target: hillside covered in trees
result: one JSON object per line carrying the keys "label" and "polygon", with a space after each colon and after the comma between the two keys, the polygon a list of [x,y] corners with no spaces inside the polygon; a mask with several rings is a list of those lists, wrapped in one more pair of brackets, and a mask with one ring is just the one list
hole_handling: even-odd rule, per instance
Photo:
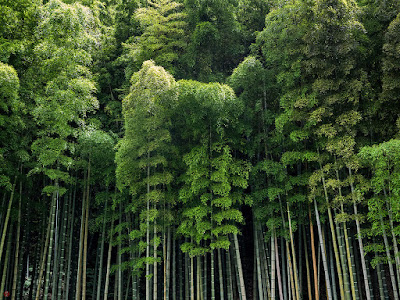
{"label": "hillside covered in trees", "polygon": [[216,300],[312,299],[345,300],[358,299],[399,300],[400,278],[400,0],[16,0],[0,0],[0,299],[75,299]]}

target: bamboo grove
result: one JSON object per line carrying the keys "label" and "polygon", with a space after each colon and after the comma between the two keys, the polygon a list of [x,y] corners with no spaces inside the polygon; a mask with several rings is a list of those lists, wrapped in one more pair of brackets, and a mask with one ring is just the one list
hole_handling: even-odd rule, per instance
{"label": "bamboo grove", "polygon": [[340,300],[361,299],[398,300],[400,291],[400,118],[400,2],[395,0],[116,0],[0,0],[0,299],[84,299],[207,300],[317,299]]}

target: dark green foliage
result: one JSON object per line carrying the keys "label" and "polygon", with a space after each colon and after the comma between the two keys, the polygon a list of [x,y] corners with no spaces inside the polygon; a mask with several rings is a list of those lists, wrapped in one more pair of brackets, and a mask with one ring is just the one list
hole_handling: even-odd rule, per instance
{"label": "dark green foliage", "polygon": [[[2,262],[6,283],[19,279],[19,298],[34,299],[38,283],[43,282],[38,298],[47,290],[52,298],[74,297],[75,288],[80,286],[86,299],[112,297],[131,299],[168,299],[213,296],[226,293],[229,299],[243,299],[247,296],[289,298],[288,289],[300,298],[326,298],[328,289],[337,298],[369,299],[365,288],[369,283],[372,295],[383,291],[387,281],[388,298],[394,296],[400,277],[400,259],[397,242],[400,235],[400,172],[398,132],[400,127],[398,101],[400,97],[400,2],[396,0],[269,0],[181,0],[128,0],[0,0],[0,204],[0,240],[12,240],[12,249],[20,249],[15,274],[11,270],[17,257]],[[21,195],[21,246],[15,236],[16,200]],[[60,257],[66,259],[63,270],[57,271]],[[239,235],[239,246],[230,245]],[[332,285],[325,278],[330,271]],[[318,219],[318,232],[312,225]],[[381,270],[391,275],[382,278]],[[38,278],[42,264],[42,278]],[[246,289],[249,295],[240,295]]]}
{"label": "dark green foliage", "polygon": [[23,127],[23,123],[21,121],[21,114],[23,110],[23,104],[19,98],[19,78],[14,68],[6,64],[0,63],[0,130],[0,185],[8,190],[11,189],[10,175],[14,173],[12,163],[10,162],[15,161],[16,150],[18,150],[18,138],[15,134],[14,128]]}
{"label": "dark green foliage", "polygon": [[[386,133],[393,136],[398,130],[399,126],[398,122],[399,111],[396,109],[400,91],[400,77],[399,73],[400,69],[400,37],[400,13],[390,24],[385,35],[383,47],[382,72],[383,72],[382,81],[382,86],[381,103],[383,111],[380,112],[381,118],[385,118],[391,126]],[[397,121],[397,127],[393,126]],[[387,110],[390,109],[390,112]]]}
{"label": "dark green foliage", "polygon": [[242,41],[242,34],[240,31],[240,26],[235,17],[236,7],[236,3],[230,0],[212,1],[187,0],[184,5],[188,15],[188,24],[190,35],[190,39],[187,52],[183,58],[186,65],[186,76],[190,78],[206,82],[215,81],[222,81],[224,77],[229,74],[238,63],[245,52]]}
{"label": "dark green foliage", "polygon": [[161,65],[173,74],[179,72],[179,65],[177,65],[178,58],[183,52],[186,46],[185,35],[186,24],[185,20],[186,14],[182,12],[182,4],[169,0],[158,0],[154,2],[148,1],[147,6],[136,9],[134,15],[135,20],[139,23],[143,33],[137,37],[131,37],[128,41],[125,46],[127,54],[125,59],[128,60],[127,78],[130,78],[132,72],[137,70],[143,62],[150,59],[154,60],[157,65]]}

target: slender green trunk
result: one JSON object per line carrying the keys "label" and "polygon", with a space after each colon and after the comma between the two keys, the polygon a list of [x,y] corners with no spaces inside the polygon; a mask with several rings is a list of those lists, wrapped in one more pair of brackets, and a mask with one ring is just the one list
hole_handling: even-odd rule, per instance
{"label": "slender green trunk", "polygon": [[233,300],[233,287],[232,276],[231,257],[229,249],[226,252],[227,271],[227,299],[229,300]]}
{"label": "slender green trunk", "polygon": [[184,292],[185,286],[184,282],[185,272],[184,260],[182,251],[177,251],[178,258],[179,272],[180,276],[178,277],[179,287],[178,286],[179,292],[179,300],[183,300],[184,298]]}
{"label": "slender green trunk", "polygon": [[353,196],[353,206],[355,217],[357,232],[357,238],[359,247],[361,263],[363,274],[365,291],[367,300],[371,300],[370,286],[369,283],[367,269],[367,265],[366,265],[364,249],[361,235],[361,231],[359,217],[357,209],[355,193],[353,182],[351,167],[348,167],[349,174],[350,178],[350,182],[351,192]]}
{"label": "slender green trunk", "polygon": [[83,254],[82,275],[82,300],[86,300],[87,276],[87,268],[88,242],[88,238],[89,216],[89,212],[90,190],[90,186],[91,166],[91,162],[90,153],[89,155],[87,177],[87,183],[85,210],[85,216],[84,235]]}
{"label": "slender green trunk", "polygon": [[172,300],[176,300],[177,296],[176,275],[177,277],[176,270],[176,239],[174,238],[172,242]]}
{"label": "slender green trunk", "polygon": [[219,247],[217,250],[218,260],[218,266],[219,276],[220,294],[220,299],[225,299],[224,294],[224,284],[223,275],[222,264],[222,260],[221,255]]}
{"label": "slender green trunk", "polygon": [[[125,296],[124,300],[128,300],[130,287],[131,280],[131,276],[128,276],[128,283],[127,281]],[[134,297],[133,295],[132,298]]]}
{"label": "slender green trunk", "polygon": [[347,266],[346,254],[346,250],[344,248],[344,241],[342,233],[343,231],[342,226],[340,226],[344,224],[336,224],[335,227],[336,227],[337,235],[337,239],[339,247],[339,251],[341,264],[343,273],[342,272],[346,300],[351,300],[352,296],[350,283],[349,280],[349,274]]}
{"label": "slender green trunk", "polygon": [[285,243],[283,238],[280,239],[281,243],[281,248],[280,246],[281,251],[281,255],[280,255],[282,263],[282,279],[283,295],[284,299],[289,299],[285,297],[289,296],[288,295],[287,276],[287,261],[285,253],[286,253],[285,247],[284,245]]}
{"label": "slender green trunk", "polygon": [[[195,292],[194,275],[194,261],[193,256],[190,256],[190,299],[193,300],[195,299]],[[154,300],[156,300],[155,298]]]}
{"label": "slender green trunk", "polygon": [[199,256],[197,256],[196,259],[196,279],[197,286],[196,287],[197,294],[196,295],[196,299],[200,300],[201,298],[202,285],[201,284],[201,257]]}
{"label": "slender green trunk", "polygon": [[[400,287],[400,257],[398,248],[398,244],[395,232],[395,229],[393,224],[392,207],[389,200],[385,189],[384,191],[386,204],[386,208],[388,213],[389,221],[391,232],[393,242],[394,258],[395,258],[396,272],[397,277],[398,287]],[[389,195],[390,193],[390,186],[389,188]]]}
{"label": "slender green trunk", "polygon": [[11,208],[13,200],[15,188],[15,181],[12,187],[12,190],[9,202],[5,219],[3,227],[3,231],[0,244],[0,261],[1,263],[2,255],[3,253],[5,240],[8,227],[9,217],[10,219]]}
{"label": "slender green trunk", "polygon": [[64,259],[65,251],[66,235],[68,219],[69,206],[68,203],[70,198],[66,198],[64,203],[62,231],[61,235],[62,241],[61,239],[60,259],[60,263],[58,281],[58,289],[57,300],[62,300],[62,285],[64,281],[63,279],[64,269]]}
{"label": "slender green trunk", "polygon": [[325,275],[326,284],[327,290],[328,300],[332,300],[332,294],[330,281],[328,267],[326,256],[325,248],[323,240],[321,224],[320,223],[319,212],[317,206],[317,204],[315,198],[314,199],[315,214],[317,223],[319,238],[320,245],[321,249],[321,253],[323,264]]}
{"label": "slender green trunk", "polygon": [[310,206],[309,209],[310,230],[311,244],[311,248],[313,264],[313,268],[314,290],[315,300],[319,300],[318,285],[318,273],[317,268],[316,253],[315,248],[314,233],[314,229],[312,221],[311,212]]}
{"label": "slender green trunk", "polygon": [[208,287],[207,283],[208,279],[208,265],[207,254],[205,254],[204,257],[204,268],[203,272],[204,276],[203,285],[204,286],[203,291],[203,296],[205,300],[209,299],[208,298],[208,291],[207,287]]}
{"label": "slender green trunk", "polygon": [[354,300],[358,300],[357,293],[356,283],[354,270],[353,267],[351,260],[351,255],[349,241],[349,237],[348,235],[346,223],[343,223],[343,227],[345,244],[347,257],[347,262],[349,273],[351,287],[352,299]]}
{"label": "slender green trunk", "polygon": [[[288,261],[288,266],[290,278],[290,280],[288,280],[290,284],[291,289],[289,289],[294,300],[295,298],[296,300],[296,293],[295,289],[294,278],[292,262],[290,250],[288,241],[286,241],[286,249]],[[289,296],[289,299],[291,299],[291,296]]]}
{"label": "slender green trunk", "polygon": [[[263,299],[262,281],[261,270],[261,264],[259,246],[258,236],[257,234],[256,225],[254,225],[254,236],[255,252],[257,275],[257,285],[258,295],[259,299]],[[254,294],[256,294],[255,291]]]}
{"label": "slender green trunk", "polygon": [[[158,282],[157,257],[157,226],[156,219],[154,220],[153,237],[153,246],[154,250],[153,254],[154,260],[153,267],[154,265],[153,276],[153,300],[157,300],[158,294],[158,289],[157,291],[158,286]],[[156,211],[156,204],[154,204],[154,208]]]}
{"label": "slender green trunk", "polygon": [[389,266],[389,271],[392,285],[393,293],[394,300],[399,300],[399,299],[396,282],[395,275],[393,268],[392,260],[390,252],[390,248],[383,220],[381,213],[380,214],[380,220],[381,226],[384,242],[385,248]]}
{"label": "slender green trunk", "polygon": [[350,260],[350,261],[352,268],[355,271],[353,272],[355,288],[356,300],[360,300],[360,297],[362,297],[360,291],[360,287],[359,285],[361,281],[360,278],[360,269],[358,257],[355,254],[353,246],[353,241],[355,244],[355,240],[353,240],[349,235]]}
{"label": "slender green trunk", "polygon": [[[16,288],[17,288],[18,269],[19,265],[20,234],[21,230],[21,223],[22,203],[22,182],[20,182],[19,191],[19,202],[17,230],[16,242],[15,255],[14,263],[13,282],[11,294],[11,300],[15,300],[17,292]],[[1,288],[0,293],[4,290],[2,289]]]}
{"label": "slender green trunk", "polygon": [[59,203],[59,199],[57,196],[56,201],[56,209],[55,220],[54,249],[53,267],[52,274],[51,295],[57,295],[57,288],[58,280],[57,282],[59,271],[59,240],[60,233],[59,218],[59,210],[60,212]]}
{"label": "slender green trunk", "polygon": [[331,246],[330,245],[326,248],[329,248],[330,270],[331,272],[332,285],[332,288],[333,300],[338,300],[338,298],[336,286],[336,275],[335,268],[333,251]]}
{"label": "slender green trunk", "polygon": [[265,299],[268,299],[269,295],[271,295],[270,280],[268,264],[268,259],[267,259],[265,246],[264,239],[264,234],[262,230],[261,224],[257,224],[258,226],[258,230],[256,227],[256,231],[258,231],[257,237],[259,242],[259,250],[261,254],[260,258],[261,262],[262,273],[261,275],[262,281],[264,284],[262,285],[263,293]]}
{"label": "slender green trunk", "polygon": [[275,243],[275,247],[276,265],[277,274],[278,284],[279,298],[280,300],[284,300],[282,284],[282,280],[279,263],[279,259],[278,244],[276,234],[275,235],[274,239]]}
{"label": "slender green trunk", "polygon": [[[92,293],[91,299],[93,300],[96,299],[97,286],[96,284],[97,280],[96,280],[98,276],[99,267],[100,253],[100,249],[98,246],[96,249],[96,255],[95,253],[96,258],[95,263],[95,268],[92,281],[93,282]],[[99,245],[99,242],[98,243]]]}
{"label": "slender green trunk", "polygon": [[3,267],[2,278],[0,286],[0,292],[1,290],[0,296],[0,300],[3,300],[3,291],[5,291],[6,280],[10,254],[11,250],[12,238],[12,228],[10,228],[7,245],[5,258],[4,261]]}
{"label": "slender green trunk", "polygon": [[[307,244],[306,233],[304,229],[303,232],[304,249],[304,253],[306,262],[306,267],[307,281],[307,285],[308,299],[311,300],[312,300],[312,293],[311,280],[311,276],[309,264],[309,254],[307,246]],[[301,272],[301,267],[300,270]],[[301,253],[300,254],[301,256]]]}
{"label": "slender green trunk", "polygon": [[[118,300],[122,300],[123,288],[123,284],[122,279],[123,281],[122,266],[122,255],[121,251],[122,235],[122,230],[119,230],[119,234],[118,253]],[[120,202],[119,207],[119,219],[120,225],[123,221],[122,210],[122,206]]]}
{"label": "slender green trunk", "polygon": [[110,237],[108,250],[107,261],[107,265],[105,281],[104,296],[104,300],[107,300],[108,298],[108,294],[110,277],[111,261],[112,247],[113,229],[113,223],[111,224]]}
{"label": "slender green trunk", "polygon": [[68,264],[66,278],[65,291],[65,295],[64,300],[69,300],[69,290],[71,274],[72,254],[73,231],[74,229],[75,210],[76,196],[76,184],[74,187],[73,198],[72,209],[70,213],[71,216],[69,220],[69,236],[68,257]]}
{"label": "slender green trunk", "polygon": [[105,204],[103,221],[102,234],[102,235],[100,251],[99,273],[98,274],[97,287],[96,300],[100,300],[102,278],[103,270],[103,263],[104,249],[106,229],[107,205],[108,201],[106,199]]}
{"label": "slender green trunk", "polygon": [[234,243],[232,249],[232,253],[233,263],[235,272],[235,285],[237,292],[238,290],[239,300],[243,299],[242,298],[241,291],[239,281],[239,274],[237,270],[238,270],[237,263],[236,255],[236,251],[234,245]]}
{"label": "slender green trunk", "polygon": [[[136,300],[139,299],[138,294],[137,296],[138,290],[138,288],[137,275],[134,269],[134,267],[132,267],[131,270],[131,277],[130,275],[132,282],[132,300]],[[131,261],[135,261],[136,258],[140,256],[139,248],[137,251],[136,249],[130,252],[130,259]],[[127,216],[129,224],[131,224],[128,228],[128,235],[132,230],[131,225],[133,225],[133,222],[131,218],[131,214],[128,214]],[[131,249],[134,249],[134,244],[132,240],[130,240],[129,243]],[[138,252],[138,254],[135,253]]]}
{"label": "slender green trunk", "polygon": [[185,299],[188,300],[190,299],[190,282],[189,257],[188,253],[185,253],[185,265],[184,263],[185,269],[185,273],[184,271],[185,277],[184,283],[185,285]]}
{"label": "slender green trunk", "polygon": [[114,281],[113,299],[116,300],[117,300],[118,294],[118,272],[115,272]]}
{"label": "slender green trunk", "polygon": [[76,287],[75,300],[80,300],[81,298],[82,281],[81,280],[82,277],[83,251],[84,235],[85,227],[86,199],[86,172],[84,172],[84,181],[82,203],[81,221],[80,234],[79,246],[78,257],[77,274],[76,283]]}
{"label": "slender green trunk", "polygon": [[215,273],[214,266],[214,251],[215,250],[211,249],[211,300],[215,300],[215,276],[214,271]]}
{"label": "slender green trunk", "polygon": [[[53,193],[52,202],[50,231],[49,242],[49,248],[47,256],[47,263],[46,272],[44,296],[44,300],[47,300],[49,291],[50,282],[51,264],[52,260],[51,260],[53,249],[54,233],[55,227],[56,207],[58,196],[58,188],[57,191]],[[56,182],[56,186],[58,187],[58,182]]]}
{"label": "slender green trunk", "polygon": [[240,254],[239,244],[236,232],[234,235],[233,233],[234,241],[234,245],[236,254],[237,268],[239,281],[240,293],[242,295],[242,299],[240,300],[246,300],[246,296],[245,285],[244,281],[243,272]]}
{"label": "slender green trunk", "polygon": [[274,244],[275,238],[275,229],[272,230],[271,241],[271,299],[275,300],[274,299],[276,298],[276,274],[275,255],[275,248]]}
{"label": "slender green trunk", "polygon": [[43,254],[41,258],[41,263],[39,271],[39,274],[37,278],[37,282],[38,282],[36,287],[35,300],[39,300],[40,296],[40,291],[42,284],[42,279],[45,267],[49,242],[50,236],[50,229],[51,225],[52,211],[53,207],[51,207],[50,212],[50,214],[47,228],[46,232],[46,236],[44,246],[41,252]]}
{"label": "slender green trunk", "polygon": [[[255,291],[259,290],[258,285],[259,285],[257,281],[257,265],[256,259],[253,259],[253,282],[253,300],[257,300],[257,292]],[[253,256],[254,258],[256,257],[255,250],[255,248],[253,252]]]}
{"label": "slender green trunk", "polygon": [[320,167],[322,175],[322,180],[325,198],[328,209],[328,215],[330,227],[330,229],[332,237],[332,241],[335,257],[337,272],[338,276],[341,299],[347,299],[344,288],[343,275],[341,266],[340,262],[340,258],[337,241],[332,213],[329,201],[329,199],[324,175],[323,174],[322,167],[320,164]]}
{"label": "slender green trunk", "polygon": [[[376,267],[377,272],[378,282],[379,290],[380,300],[385,300],[385,298],[383,282],[381,270],[381,265],[378,263]],[[377,256],[377,254],[375,251],[375,256]]]}
{"label": "slender green trunk", "polygon": [[[146,228],[146,280],[146,285],[145,289],[146,295],[146,300],[150,300],[150,266],[149,262],[150,256],[150,218],[149,214],[150,208],[150,196],[149,198],[150,190],[150,184],[149,180],[150,176],[150,165],[148,165],[147,168],[147,195],[148,193],[147,200],[147,207]],[[150,158],[150,152],[148,152],[148,161]]]}
{"label": "slender green trunk", "polygon": [[293,265],[294,281],[295,291],[296,299],[299,300],[300,300],[300,293],[298,275],[297,268],[296,255],[294,241],[293,235],[291,222],[291,218],[289,206],[288,202],[287,201],[287,205],[288,217],[289,225],[290,241],[293,261]]}

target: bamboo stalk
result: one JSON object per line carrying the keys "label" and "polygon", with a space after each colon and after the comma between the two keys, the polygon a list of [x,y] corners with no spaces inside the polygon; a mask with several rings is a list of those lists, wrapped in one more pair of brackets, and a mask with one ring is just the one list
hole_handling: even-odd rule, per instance
{"label": "bamboo stalk", "polygon": [[231,261],[231,257],[229,249],[226,252],[227,270],[227,277],[228,275],[227,282],[228,280],[227,289],[227,299],[229,300],[233,300],[233,289],[232,274]]}
{"label": "bamboo stalk", "polygon": [[82,282],[81,279],[82,275],[83,251],[84,236],[85,224],[86,202],[85,204],[86,198],[86,172],[84,172],[84,185],[83,189],[82,206],[81,218],[80,237],[79,242],[78,259],[77,274],[76,283],[76,287],[75,300],[80,300],[81,296],[81,291],[82,287],[81,286]]}
{"label": "bamboo stalk", "polygon": [[276,297],[276,275],[275,256],[275,249],[274,245],[275,235],[275,229],[272,229],[271,242],[271,299],[275,299]]}
{"label": "bamboo stalk", "polygon": [[[286,249],[288,260],[288,265],[289,273],[288,273],[290,280],[289,279],[291,289],[290,289],[293,299],[295,299],[297,298],[295,289],[294,278],[292,262],[290,250],[288,241],[286,241]],[[289,298],[290,299],[291,299],[290,295]]]}
{"label": "bamboo stalk", "polygon": [[310,228],[311,246],[312,258],[313,264],[313,268],[314,290],[315,300],[319,300],[318,285],[318,273],[317,268],[316,253],[315,248],[314,233],[314,229],[312,221],[311,212],[310,206],[308,206],[309,212]]}
{"label": "bamboo stalk", "polygon": [[49,219],[47,228],[46,232],[46,236],[45,243],[43,249],[43,254],[41,259],[41,263],[38,278],[38,283],[36,287],[36,293],[35,300],[39,300],[40,295],[40,291],[42,283],[42,277],[44,272],[44,268],[46,261],[48,248],[50,237],[50,231],[52,214],[53,206],[51,206]]}
{"label": "bamboo stalk", "polygon": [[321,249],[321,253],[323,264],[325,275],[326,284],[328,297],[329,300],[332,300],[332,294],[330,281],[329,276],[327,261],[326,256],[325,247],[323,241],[322,234],[322,230],[320,222],[319,213],[317,206],[317,204],[315,198],[314,199],[315,215],[316,217],[317,225],[319,236],[319,240]]}
{"label": "bamboo stalk", "polygon": [[208,278],[208,265],[207,252],[204,256],[204,268],[203,272],[204,276],[203,285],[203,296],[204,300],[207,300],[208,298],[208,288],[207,290],[208,284],[207,286]]}
{"label": "bamboo stalk", "polygon": [[[56,207],[56,203],[58,196],[58,189],[57,191],[53,193],[52,201],[52,205],[53,207],[51,215],[50,233],[49,240],[49,250],[48,252],[46,272],[45,283],[44,288],[45,286],[44,296],[44,300],[47,300],[48,296],[48,292],[50,283],[50,273],[51,265],[52,259],[51,261],[53,246],[53,238],[55,226]],[[58,182],[56,182],[56,186],[58,187]]]}
{"label": "bamboo stalk", "polygon": [[3,266],[2,278],[0,286],[0,292],[1,290],[0,296],[0,300],[3,300],[3,292],[5,289],[6,280],[10,254],[11,250],[12,238],[12,230],[11,227],[8,236],[8,240],[7,244],[6,253]]}
{"label": "bamboo stalk", "polygon": [[257,285],[258,295],[259,299],[263,299],[262,281],[261,272],[261,264],[258,241],[258,236],[256,233],[257,231],[255,225],[254,228],[254,234],[255,252],[256,259],[257,277]]}
{"label": "bamboo stalk", "polygon": [[278,284],[279,298],[280,300],[284,300],[282,284],[282,280],[280,271],[279,260],[278,244],[276,234],[275,235],[275,246],[276,264],[277,276],[278,280]]}
{"label": "bamboo stalk", "polygon": [[218,261],[218,267],[219,275],[220,293],[220,299],[225,299],[224,294],[224,288],[222,264],[222,260],[221,255],[220,248],[217,249]]}
{"label": "bamboo stalk", "polygon": [[[157,224],[156,219],[154,219],[153,238],[153,250],[154,248],[153,255],[154,260],[153,263],[153,300],[157,300],[158,296],[158,275],[157,256],[157,246],[158,248],[157,241]],[[157,208],[156,203],[154,203],[154,210],[158,209]]]}
{"label": "bamboo stalk", "polygon": [[166,265],[166,278],[165,299],[168,300],[169,300],[170,288],[170,284],[171,278],[170,280],[171,271],[170,273],[171,265],[171,231],[170,226],[168,226],[167,233],[167,246]]}
{"label": "bamboo stalk", "polygon": [[54,252],[53,265],[53,269],[51,274],[52,278],[51,291],[51,295],[57,295],[57,289],[59,270],[59,238],[60,234],[59,217],[60,213],[58,212],[60,211],[59,204],[59,199],[57,195],[56,202],[56,211],[55,220],[54,241]]}
{"label": "bamboo stalk", "polygon": [[113,223],[112,221],[110,233],[110,238],[108,251],[107,260],[107,266],[105,282],[104,295],[104,300],[107,300],[108,298],[109,281],[110,277],[111,261],[112,246],[113,230]]}
{"label": "bamboo stalk", "polygon": [[297,265],[296,260],[296,256],[294,242],[292,229],[290,212],[289,205],[288,201],[287,203],[287,208],[289,225],[290,241],[292,253],[293,265],[294,281],[296,297],[297,300],[300,300],[300,295],[298,278]]}
{"label": "bamboo stalk", "polygon": [[[148,165],[147,168],[147,207],[146,228],[146,276],[145,278],[146,282],[145,291],[146,295],[145,298],[146,300],[150,300],[150,266],[149,262],[150,254],[150,218],[149,214],[150,208],[150,199],[149,195],[150,191],[150,184],[149,180],[150,174],[150,165]],[[150,153],[149,151],[147,157],[149,161],[150,158]]]}
{"label": "bamboo stalk", "polygon": [[399,300],[399,296],[398,294],[396,282],[395,275],[393,268],[392,260],[389,248],[388,238],[387,237],[385,228],[383,220],[382,215],[380,212],[379,214],[381,226],[384,242],[385,248],[389,266],[389,271],[392,285],[394,300]]}
{"label": "bamboo stalk", "polygon": [[61,242],[60,257],[60,263],[58,281],[58,289],[57,298],[58,300],[62,300],[62,286],[63,282],[64,264],[65,244],[66,240],[66,233],[68,218],[68,214],[69,210],[68,205],[68,199],[65,199],[64,202],[63,217],[61,238],[62,238]]}
{"label": "bamboo stalk", "polygon": [[[84,233],[83,254],[82,275],[82,300],[86,300],[86,296],[87,274],[87,262],[88,244],[87,246],[88,241],[88,237],[89,215],[89,211],[90,191],[90,187],[91,165],[91,158],[89,153],[87,176],[87,186],[85,206],[85,218]],[[118,299],[121,300],[123,299]]]}
{"label": "bamboo stalk", "polygon": [[[389,221],[391,232],[393,242],[394,258],[395,258],[396,272],[397,277],[398,287],[400,287],[400,257],[398,248],[398,244],[397,240],[393,223],[392,208],[385,189],[384,190],[386,204],[389,220]],[[389,195],[390,193],[390,186],[389,188]]]}
{"label": "bamboo stalk", "polygon": [[202,290],[201,281],[201,260],[200,262],[201,257],[199,256],[197,256],[196,259],[196,294],[196,299],[200,300],[201,298],[201,288]]}
{"label": "bamboo stalk", "polygon": [[262,231],[261,224],[257,223],[258,231],[256,227],[256,234],[258,238],[259,244],[259,250],[261,253],[260,259],[261,263],[261,268],[265,270],[261,273],[261,277],[264,284],[262,286],[264,297],[266,300],[268,297],[268,295],[271,295],[270,281],[269,276],[269,270],[266,256],[266,252],[263,235]]}
{"label": "bamboo stalk", "polygon": [[[193,256],[190,256],[190,295],[191,300],[193,300],[195,299],[195,295],[194,278],[194,265]],[[154,300],[156,300],[155,298]]]}
{"label": "bamboo stalk", "polygon": [[[11,300],[15,300],[16,296],[17,279],[18,275],[19,257],[20,239],[21,223],[22,203],[22,181],[20,182],[19,191],[19,207],[18,211],[17,232],[16,239],[15,258],[14,263],[13,282],[11,296]],[[2,289],[1,288],[0,293],[4,290]]]}
{"label": "bamboo stalk", "polygon": [[214,271],[215,273],[214,266],[214,251],[215,250],[211,249],[211,300],[215,300],[215,276]]}
{"label": "bamboo stalk", "polygon": [[[98,275],[97,287],[96,300],[100,300],[101,287],[103,268],[103,259],[104,253],[105,233],[106,224],[107,208],[107,203],[108,201],[106,199],[105,204],[104,213],[102,231],[102,236],[100,250],[99,274]],[[108,189],[107,192],[108,194]]]}
{"label": "bamboo stalk", "polygon": [[244,281],[242,265],[240,256],[240,252],[238,240],[237,235],[235,232],[233,235],[236,254],[236,258],[238,271],[239,279],[239,284],[241,292],[242,298],[241,300],[246,300],[246,294]]}
{"label": "bamboo stalk", "polygon": [[332,283],[332,288],[333,300],[338,300],[337,290],[336,285],[336,281],[335,277],[336,277],[335,267],[333,251],[331,246],[329,246],[329,251],[330,267]]}
{"label": "bamboo stalk", "polygon": [[174,237],[172,240],[172,300],[176,300],[177,295],[176,276],[177,276],[176,271],[176,240]]}
{"label": "bamboo stalk", "polygon": [[303,231],[304,250],[304,252],[306,263],[306,267],[307,281],[307,285],[308,299],[311,300],[312,300],[312,296],[311,277],[309,264],[308,251],[307,245],[306,234],[305,230],[303,230]]}
{"label": "bamboo stalk", "polygon": [[[119,233],[118,253],[117,255],[118,259],[118,300],[122,300],[123,292],[123,283],[122,264],[122,255],[121,251],[122,245],[122,231],[120,228]],[[121,201],[119,204],[119,219],[120,225],[123,221],[122,208]]]}
{"label": "bamboo stalk", "polygon": [[71,215],[69,226],[69,236],[68,257],[68,264],[66,277],[65,292],[65,300],[69,300],[69,286],[71,275],[71,267],[72,247],[73,235],[74,225],[75,213],[76,193],[76,184],[74,190],[73,194],[73,198],[72,209],[70,213]]}
{"label": "bamboo stalk", "polygon": [[0,262],[1,262],[3,251],[8,225],[9,220],[11,211],[11,208],[13,200],[15,188],[15,184],[16,178],[12,187],[12,190],[8,206],[6,216],[3,227],[3,231],[1,240],[0,245]]}
{"label": "bamboo stalk", "polygon": [[355,217],[357,232],[357,238],[359,246],[360,255],[363,274],[365,290],[367,300],[371,300],[371,296],[369,283],[367,271],[367,266],[366,266],[364,249],[362,240],[361,235],[360,220],[359,222],[357,207],[355,199],[356,199],[352,176],[352,172],[350,167],[348,167],[348,170],[350,178],[350,182],[351,192],[353,196],[353,206]]}
{"label": "bamboo stalk", "polygon": [[340,262],[340,257],[337,242],[334,223],[333,221],[332,212],[330,206],[327,188],[326,186],[324,172],[323,173],[321,162],[320,164],[321,176],[326,204],[327,204],[328,212],[328,216],[332,238],[332,240],[334,251],[337,271],[339,283],[339,287],[341,298],[341,299],[345,299],[345,294],[342,269]]}

